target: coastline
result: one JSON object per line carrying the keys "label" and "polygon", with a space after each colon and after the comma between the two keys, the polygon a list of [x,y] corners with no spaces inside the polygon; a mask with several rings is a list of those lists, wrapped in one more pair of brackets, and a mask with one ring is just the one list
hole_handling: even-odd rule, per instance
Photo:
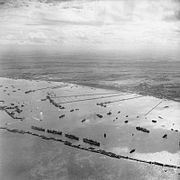
{"label": "coastline", "polygon": [[[55,143],[56,148],[64,150],[61,156],[65,158],[67,153],[76,152],[78,156],[83,156],[80,154],[88,153],[91,157],[105,158],[107,162],[114,163],[114,160],[118,160],[119,164],[124,163],[123,167],[130,165],[132,169],[142,167],[146,172],[150,167],[156,175],[160,172],[166,177],[174,177],[178,176],[180,163],[178,159],[179,155],[179,135],[180,131],[179,116],[180,112],[179,110],[180,104],[174,101],[156,98],[151,96],[145,96],[109,89],[104,89],[96,87],[83,86],[71,83],[57,82],[48,81],[0,78],[1,110],[0,109],[1,127],[0,133],[2,161],[5,165],[11,162],[13,158],[18,156],[17,161],[23,163],[28,155],[34,165],[39,170],[36,160],[42,161],[38,155],[33,156],[24,150],[27,141],[30,151],[34,152],[38,151],[39,155],[51,151],[55,156],[59,156],[53,148],[49,150],[44,147],[43,150],[38,146],[48,146],[49,148]],[[100,143],[99,147],[94,146],[83,142],[84,137]],[[47,128],[52,132],[58,132],[58,134],[47,134]],[[25,157],[19,157],[16,153],[24,153]],[[26,132],[33,136],[25,136]],[[70,136],[63,136],[70,133]],[[158,167],[159,172],[155,171]],[[32,129],[32,126],[38,128]],[[107,137],[103,137],[105,133]],[[157,156],[159,152],[161,156]],[[3,131],[2,126],[6,131]],[[9,154],[14,154],[13,157]],[[12,157],[6,158],[8,156]]]}
{"label": "coastline", "polygon": [[[22,78],[4,77],[0,77],[0,78],[4,78],[16,80],[22,80],[37,81],[41,81],[59,83],[63,83],[74,84],[78,85],[92,88],[96,88],[106,90],[112,90],[127,93],[138,94],[136,95],[150,96],[161,99],[174,101],[176,102],[180,102],[180,98],[177,98],[176,95],[171,95],[166,94],[167,92],[165,94],[161,94],[164,92],[158,92],[158,88],[156,91],[155,87],[153,91],[149,90],[151,91],[148,90],[152,88],[152,87],[144,82],[143,81],[144,86],[148,86],[150,87],[144,87],[144,89],[139,89],[138,91],[138,85],[136,88],[135,86],[131,87],[131,85],[124,85],[120,83],[121,84],[117,85],[116,81],[111,80],[109,84],[106,84],[106,80],[104,83],[103,81],[101,82],[94,83],[90,81],[91,82],[79,82],[74,80],[70,81],[63,81],[56,79],[49,79],[45,80],[40,78],[33,79],[29,78],[30,77],[24,79]],[[179,89],[178,87],[177,85],[177,89]],[[149,88],[147,89],[145,88]]]}

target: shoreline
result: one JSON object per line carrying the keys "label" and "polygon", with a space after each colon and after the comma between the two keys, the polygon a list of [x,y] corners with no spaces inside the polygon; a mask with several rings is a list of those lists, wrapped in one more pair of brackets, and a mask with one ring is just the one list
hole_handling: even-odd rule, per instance
{"label": "shoreline", "polygon": [[109,86],[107,85],[95,84],[91,83],[87,84],[89,83],[76,83],[74,84],[83,85],[89,87],[100,88],[108,90],[115,90],[121,92],[129,93],[145,96],[149,96],[157,98],[162,99],[168,100],[176,102],[180,102],[180,100],[178,100],[171,98],[164,97],[160,96],[150,93],[142,92],[134,91],[130,91],[126,89],[126,87],[123,89],[120,88],[122,87],[118,87],[110,85]]}
{"label": "shoreline", "polygon": [[63,81],[59,81],[50,79],[46,80],[42,79],[43,80],[39,79],[32,79],[28,78],[24,79],[20,78],[6,77],[0,77],[1,78],[6,79],[17,80],[21,80],[41,82],[57,83],[61,83],[74,85],[78,85],[91,88],[96,88],[104,90],[108,90],[125,93],[134,94],[144,96],[146,96],[158,98],[162,100],[167,100],[176,102],[180,102],[180,100],[177,100],[173,98],[169,98],[156,95],[151,93],[144,92],[132,91],[125,88],[127,87],[123,87],[121,90],[121,87],[117,87],[112,85],[104,85],[96,83],[87,83],[72,81],[66,81],[68,82]]}

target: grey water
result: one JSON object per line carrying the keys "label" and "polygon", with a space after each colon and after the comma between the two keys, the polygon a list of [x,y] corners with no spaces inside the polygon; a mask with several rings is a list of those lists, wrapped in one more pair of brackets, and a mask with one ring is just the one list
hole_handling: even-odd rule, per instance
{"label": "grey water", "polygon": [[165,98],[180,101],[180,61],[176,60],[162,59],[153,59],[148,58],[144,59],[139,59],[137,58],[133,60],[130,60],[126,57],[122,57],[91,56],[84,56],[77,55],[65,56],[57,55],[53,56],[37,55],[33,56],[21,55],[9,56],[4,56],[0,58],[0,77],[6,77],[20,79],[29,79],[40,80],[57,81],[68,82],[103,88],[107,88],[114,89],[122,91],[128,91],[145,95],[150,95],[161,98]]}

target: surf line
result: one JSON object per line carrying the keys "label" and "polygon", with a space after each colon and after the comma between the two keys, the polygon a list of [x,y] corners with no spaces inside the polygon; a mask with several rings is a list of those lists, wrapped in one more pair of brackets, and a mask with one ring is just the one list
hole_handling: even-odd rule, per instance
{"label": "surf line", "polygon": [[137,162],[149,164],[163,167],[167,168],[180,169],[180,166],[165,164],[153,161],[148,161],[132,158],[127,156],[119,155],[116,154],[111,152],[108,152],[102,149],[97,149],[90,147],[82,147],[78,145],[75,145],[68,141],[57,138],[51,137],[49,137],[35,133],[28,131],[21,130],[15,129],[10,129],[6,127],[0,127],[1,130],[5,130],[9,132],[23,134],[28,134],[30,135],[39,137],[45,140],[51,140],[61,142],[65,143],[63,144],[65,145],[76,148],[87,151],[93,152],[95,153],[104,155],[112,158],[121,159],[126,159],[131,161],[135,161]]}

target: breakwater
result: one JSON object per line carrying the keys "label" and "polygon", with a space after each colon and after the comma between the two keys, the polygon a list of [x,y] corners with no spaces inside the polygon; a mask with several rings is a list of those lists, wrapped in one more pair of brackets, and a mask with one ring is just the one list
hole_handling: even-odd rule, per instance
{"label": "breakwater", "polygon": [[96,149],[92,147],[84,147],[80,145],[77,145],[73,144],[70,142],[69,141],[58,138],[52,137],[48,137],[44,135],[39,134],[31,132],[32,131],[27,131],[16,129],[10,129],[6,127],[0,127],[1,130],[5,130],[9,132],[23,134],[28,134],[34,136],[36,136],[45,140],[50,140],[65,143],[63,144],[74,148],[75,148],[87,151],[93,152],[95,153],[104,155],[112,158],[121,159],[125,159],[131,161],[142,163],[158,166],[160,166],[166,168],[180,169],[180,166],[173,165],[160,163],[155,161],[149,161],[133,158],[132,158],[128,156],[119,155],[112,152],[109,152],[102,149]]}

